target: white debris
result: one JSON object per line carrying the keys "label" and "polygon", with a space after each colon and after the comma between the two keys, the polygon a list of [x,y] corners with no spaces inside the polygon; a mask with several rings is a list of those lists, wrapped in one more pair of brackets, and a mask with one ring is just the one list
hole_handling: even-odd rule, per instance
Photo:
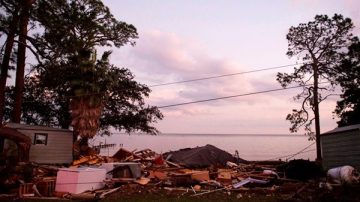
{"label": "white debris", "polygon": [[359,181],[359,174],[355,168],[351,166],[345,165],[347,166],[343,166],[334,168],[328,170],[327,175],[328,179],[333,182],[335,183],[342,184],[351,184],[358,183]]}

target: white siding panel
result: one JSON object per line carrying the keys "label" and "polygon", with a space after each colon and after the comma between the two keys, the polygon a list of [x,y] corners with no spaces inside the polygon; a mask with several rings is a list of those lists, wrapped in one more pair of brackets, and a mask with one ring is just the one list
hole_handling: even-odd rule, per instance
{"label": "white siding panel", "polygon": [[72,158],[72,150],[73,145],[72,140],[73,138],[72,131],[66,131],[62,130],[60,131],[48,130],[50,131],[42,130],[33,130],[19,129],[19,133],[20,132],[28,136],[32,139],[32,142],[34,142],[35,133],[44,133],[48,134],[47,145],[36,145],[32,144],[30,150],[30,155],[29,153],[30,160],[39,163],[46,163],[50,164],[63,163],[71,163],[73,159]]}

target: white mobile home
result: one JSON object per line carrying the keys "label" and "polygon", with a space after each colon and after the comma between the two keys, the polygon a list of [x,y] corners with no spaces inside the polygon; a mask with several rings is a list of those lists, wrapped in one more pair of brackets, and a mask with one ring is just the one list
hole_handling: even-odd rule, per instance
{"label": "white mobile home", "polygon": [[56,164],[71,163],[73,160],[73,133],[71,130],[41,126],[28,125],[11,123],[6,123],[5,127],[11,128],[31,138],[31,143],[29,155],[29,161],[31,161],[42,164]]}

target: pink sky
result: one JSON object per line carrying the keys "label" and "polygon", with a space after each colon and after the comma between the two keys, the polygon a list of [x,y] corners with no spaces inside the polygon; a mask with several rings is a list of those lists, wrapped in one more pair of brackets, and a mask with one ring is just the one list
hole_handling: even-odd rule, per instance
{"label": "pink sky", "polygon": [[[110,60],[117,65],[127,67],[136,74],[136,81],[149,85],[247,71],[295,63],[295,59],[290,59],[285,55],[287,48],[286,35],[289,27],[312,20],[316,14],[325,14],[332,16],[335,12],[351,18],[358,27],[354,32],[359,36],[360,16],[360,1],[354,0],[333,0],[245,1],[226,0],[222,1],[201,0],[197,1],[182,0],[166,1],[145,0],[141,1],[121,0],[104,0],[105,5],[109,6],[112,12],[118,19],[134,25],[138,28],[139,38],[135,47],[125,47],[115,50]],[[292,98],[299,90],[290,90],[272,93],[256,95],[162,109],[165,118],[154,125],[163,133],[277,133],[283,134],[288,133],[289,123],[285,119],[286,115],[294,108],[298,108],[300,103],[294,102]],[[258,73],[248,74],[182,84],[163,86],[154,88],[147,102],[153,105],[159,106],[212,98],[280,88],[275,76],[277,72],[291,71],[291,67]],[[337,126],[332,113],[337,99],[332,98],[320,105],[322,133]]]}

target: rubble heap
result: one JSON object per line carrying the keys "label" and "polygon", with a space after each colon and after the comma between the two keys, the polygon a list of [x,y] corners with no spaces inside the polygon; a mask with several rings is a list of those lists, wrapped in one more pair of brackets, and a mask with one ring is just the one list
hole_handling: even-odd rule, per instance
{"label": "rubble heap", "polygon": [[[289,178],[285,176],[286,168],[294,168],[300,162],[288,163],[279,161],[267,162],[250,162],[236,158],[224,151],[210,145],[171,152],[161,155],[149,149],[138,151],[131,151],[121,148],[111,157],[107,157],[98,155],[84,156],[74,162],[69,166],[48,166],[31,163],[16,167],[3,182],[1,190],[7,192],[5,197],[24,198],[28,197],[37,198],[97,199],[104,198],[115,192],[119,194],[135,194],[142,191],[148,193],[161,193],[165,192],[174,193],[179,196],[200,197],[210,194],[223,192],[227,194],[236,193],[237,198],[257,194],[267,196],[279,195],[284,199],[301,197],[301,192],[319,190],[316,179],[324,181],[320,175],[305,179],[296,179],[296,175]],[[323,186],[322,189],[329,189],[329,186]],[[297,176],[302,176],[300,170]]]}

